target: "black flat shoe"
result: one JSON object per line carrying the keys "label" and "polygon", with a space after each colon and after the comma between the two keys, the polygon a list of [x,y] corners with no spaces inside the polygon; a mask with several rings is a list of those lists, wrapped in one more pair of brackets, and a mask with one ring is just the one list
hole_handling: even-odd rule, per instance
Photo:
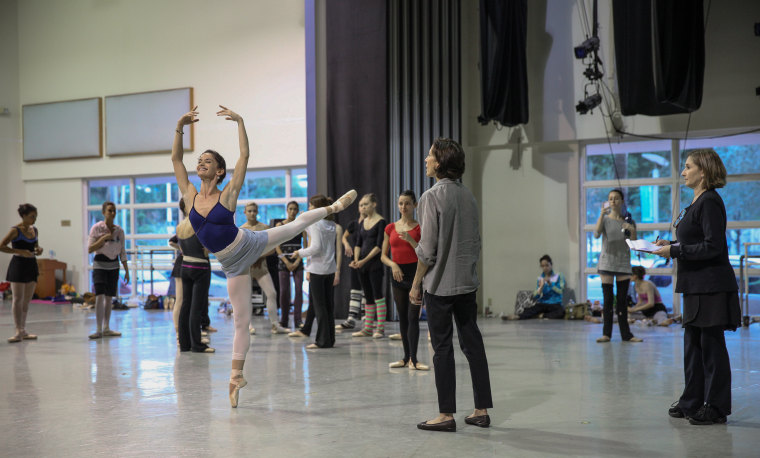
{"label": "black flat shoe", "polygon": [[668,415],[671,417],[676,418],[685,418],[686,416],[684,412],[678,405],[678,400],[671,405],[671,406],[668,411]]}
{"label": "black flat shoe", "polygon": [[725,424],[727,421],[727,417],[723,415],[710,405],[705,403],[694,415],[689,417],[690,424],[695,425],[702,425]]}
{"label": "black flat shoe", "polygon": [[480,427],[485,428],[490,426],[490,418],[488,414],[484,415],[469,417],[465,417],[465,423],[476,426]]}
{"label": "black flat shoe", "polygon": [[432,431],[456,432],[456,423],[454,419],[450,420],[434,424],[430,424],[426,422],[422,422],[417,425],[418,429]]}

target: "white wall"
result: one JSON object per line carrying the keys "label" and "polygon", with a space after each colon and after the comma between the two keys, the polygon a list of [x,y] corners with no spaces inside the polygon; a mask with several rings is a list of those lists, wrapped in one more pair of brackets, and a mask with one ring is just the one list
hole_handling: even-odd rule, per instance
{"label": "white wall", "polygon": [[[17,7],[15,1],[0,1],[0,112],[4,107],[9,109],[10,115],[0,115],[0,237],[4,237],[12,225],[17,224],[20,220],[16,212],[18,205],[24,198],[23,184],[19,172],[21,165],[21,152],[20,138],[18,131],[20,115],[18,88],[19,77],[18,70],[18,58]],[[4,281],[10,256],[5,254],[0,254],[0,282]]]}
{"label": "white wall", "polygon": [[[480,98],[478,2],[463,2],[463,52],[463,143],[468,154],[468,169],[464,179],[479,200],[482,208],[483,253],[481,298],[495,313],[512,312],[516,291],[533,288],[539,271],[538,258],[545,253],[551,254],[556,269],[568,275],[568,285],[577,291],[581,280],[579,252],[579,174],[578,154],[582,141],[606,141],[604,125],[599,111],[583,116],[576,114],[574,106],[583,96],[583,65],[574,58],[572,48],[584,40],[577,9],[578,3],[564,0],[536,0],[528,4],[528,71],[530,122],[522,129],[496,129],[493,125],[481,126],[476,119],[481,109]],[[706,34],[706,62],[703,105],[691,118],[690,136],[703,132],[735,130],[760,125],[760,99],[754,95],[754,88],[760,84],[760,39],[752,35],[752,24],[760,18],[760,3],[755,0],[730,0],[712,3]],[[639,134],[679,134],[686,130],[687,115],[663,117],[639,116],[624,118],[625,130]],[[599,9],[602,50],[609,85],[614,88],[615,67],[609,1],[600,1]]]}
{"label": "white wall", "polygon": [[[250,168],[302,165],[306,163],[305,121],[304,5],[302,0],[256,1],[228,0],[222,3],[199,0],[176,0],[156,1],[26,0],[0,2],[4,9],[17,4],[17,15],[2,15],[2,21],[17,25],[17,95],[12,110],[20,114],[20,105],[190,86],[194,88],[201,121],[195,125],[195,151],[213,147],[223,155],[233,165],[239,151],[235,125],[214,116],[219,103],[243,114],[252,148]],[[172,173],[168,154],[17,164],[10,170],[24,181],[23,194],[13,200],[28,200],[39,207],[40,244],[47,250],[51,249],[77,274],[84,272],[84,211],[82,207],[82,180],[91,177],[126,176]],[[21,137],[21,124],[16,118],[15,129],[10,129],[12,141],[18,144]],[[185,164],[193,168],[198,154],[186,154]],[[79,289],[86,285],[86,278],[79,274],[76,279]],[[71,220],[72,227],[60,227],[61,219]],[[174,132],[167,133],[167,150],[171,144]],[[8,212],[6,208],[0,223],[5,223]]]}

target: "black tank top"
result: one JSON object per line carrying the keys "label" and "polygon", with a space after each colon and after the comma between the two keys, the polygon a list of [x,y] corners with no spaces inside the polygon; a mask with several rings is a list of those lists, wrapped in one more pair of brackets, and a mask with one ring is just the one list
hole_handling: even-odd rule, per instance
{"label": "black tank top", "polygon": [[204,251],[204,248],[196,234],[194,234],[190,237],[185,239],[180,238],[178,242],[180,247],[182,251],[183,256],[188,256],[201,259],[208,259],[208,257]]}
{"label": "black tank top", "polygon": [[18,233],[15,239],[11,240],[11,245],[13,249],[21,249],[31,251],[33,254],[38,240],[38,233],[36,228],[33,228],[35,235],[33,239],[30,239],[25,236],[21,229],[14,226]]}

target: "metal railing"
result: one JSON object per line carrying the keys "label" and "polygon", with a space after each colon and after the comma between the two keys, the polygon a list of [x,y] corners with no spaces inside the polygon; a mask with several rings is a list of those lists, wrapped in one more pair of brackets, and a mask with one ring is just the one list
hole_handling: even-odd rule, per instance
{"label": "metal railing", "polygon": [[745,269],[745,260],[748,260],[752,258],[760,258],[760,255],[749,255],[749,246],[760,246],[760,242],[747,242],[743,244],[744,248],[744,252],[740,257],[739,267],[740,273],[740,283],[739,287],[740,295],[740,303],[742,311],[742,325],[747,326],[756,321],[758,317],[751,317],[749,313],[749,269],[748,265]]}

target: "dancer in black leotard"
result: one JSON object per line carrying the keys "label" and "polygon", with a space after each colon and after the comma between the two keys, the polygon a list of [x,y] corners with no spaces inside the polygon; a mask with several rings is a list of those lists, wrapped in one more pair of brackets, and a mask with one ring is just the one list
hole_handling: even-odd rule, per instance
{"label": "dancer in black leotard", "polygon": [[237,407],[240,388],[248,384],[242,374],[246,354],[250,345],[249,327],[252,311],[250,266],[262,255],[328,215],[342,210],[354,201],[357,193],[352,189],[331,206],[319,208],[302,214],[292,223],[262,231],[252,231],[238,228],[235,224],[234,217],[238,196],[245,179],[249,156],[248,139],[242,116],[220,105],[221,110],[216,114],[237,123],[240,153],[231,181],[222,189],[218,187],[226,177],[226,162],[220,154],[212,150],[207,150],[200,155],[196,169],[201,185],[198,191],[190,181],[183,160],[183,127],[198,121],[196,108],[182,116],[178,122],[172,152],[172,161],[178,185],[186,204],[192,204],[189,219],[199,240],[220,262],[227,279],[228,291],[232,305],[235,328],[233,340],[232,363],[229,390],[231,407]]}
{"label": "dancer in black leotard", "polygon": [[383,338],[387,307],[384,295],[383,273],[383,266],[380,257],[386,223],[383,217],[376,213],[377,198],[371,193],[363,196],[359,203],[360,213],[365,217],[359,227],[357,241],[354,251],[354,260],[348,266],[358,270],[361,283],[366,301],[366,312],[363,330],[351,334],[355,337],[364,337]]}
{"label": "dancer in black leotard", "polygon": [[35,290],[38,274],[38,268],[35,255],[40,255],[43,251],[38,244],[38,230],[33,226],[37,217],[37,208],[30,204],[19,205],[18,212],[22,219],[21,223],[13,227],[0,243],[0,251],[13,254],[6,276],[6,281],[10,281],[13,298],[12,309],[16,331],[15,335],[7,340],[11,342],[19,342],[23,339],[30,340],[37,339],[36,335],[27,333],[25,327],[29,304]]}

